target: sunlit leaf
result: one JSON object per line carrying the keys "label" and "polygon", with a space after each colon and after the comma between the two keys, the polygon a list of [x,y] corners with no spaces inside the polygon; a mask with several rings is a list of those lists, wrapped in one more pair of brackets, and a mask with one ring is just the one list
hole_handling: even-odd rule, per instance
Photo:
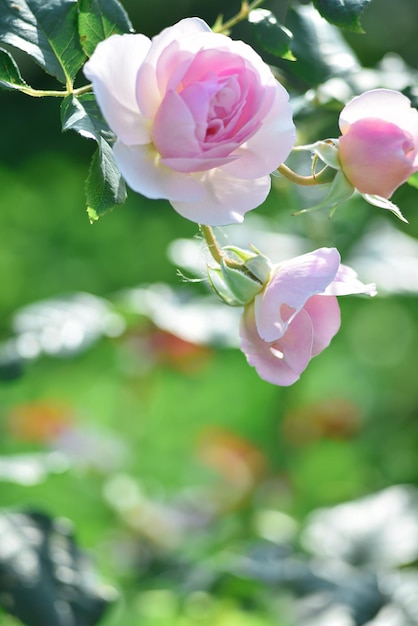
{"label": "sunlit leaf", "polygon": [[365,8],[369,4],[370,0],[313,0],[314,5],[323,17],[332,24],[344,29],[358,33],[363,33],[364,31],[360,23],[360,18]]}
{"label": "sunlit leaf", "polygon": [[292,70],[302,78],[311,86],[316,86],[331,78],[348,75],[360,67],[355,55],[339,31],[322,18],[311,5],[304,5],[289,9],[286,24],[294,35],[291,45],[292,51],[297,60],[292,64]]}
{"label": "sunlit leaf", "polygon": [[4,0],[0,0],[0,40],[27,53],[47,72],[53,75],[62,83],[72,82],[86,58],[80,44],[77,29],[77,0]]}
{"label": "sunlit leaf", "polygon": [[76,545],[70,524],[64,520],[55,520],[41,513],[21,513],[2,511],[0,515],[0,602],[4,609],[21,620],[26,626],[68,626],[73,623],[79,626],[92,626],[100,620],[108,605],[115,597],[115,591],[97,582],[95,574],[89,562]]}
{"label": "sunlit leaf", "polygon": [[255,9],[248,15],[248,20],[252,26],[255,37],[263,49],[277,56],[291,60],[295,60],[290,48],[290,43],[293,37],[292,33],[285,27],[281,25],[271,11],[263,9]]}
{"label": "sunlit leaf", "polygon": [[18,66],[12,56],[4,49],[0,48],[0,86],[7,89],[19,89],[23,87],[28,87],[27,83],[25,82],[20,73]]}
{"label": "sunlit leaf", "polygon": [[127,14],[121,4],[116,0],[79,0],[79,20],[78,25],[81,45],[86,54],[90,56],[99,42],[116,33],[121,34],[133,31],[132,25]]}

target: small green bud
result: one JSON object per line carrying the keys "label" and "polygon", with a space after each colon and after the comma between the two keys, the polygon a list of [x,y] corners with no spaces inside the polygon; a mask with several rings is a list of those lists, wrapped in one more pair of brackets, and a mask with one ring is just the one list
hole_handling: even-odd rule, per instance
{"label": "small green bud", "polygon": [[245,305],[251,302],[262,289],[270,276],[271,266],[269,261],[266,256],[253,254],[245,263],[233,265],[228,263],[228,259],[224,259],[221,264],[221,270],[223,279],[225,284],[235,300],[241,305]]}

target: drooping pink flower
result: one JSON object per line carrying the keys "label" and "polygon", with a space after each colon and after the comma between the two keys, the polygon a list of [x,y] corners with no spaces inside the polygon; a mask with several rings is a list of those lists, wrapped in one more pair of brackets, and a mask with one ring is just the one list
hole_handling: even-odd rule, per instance
{"label": "drooping pink flower", "polygon": [[99,44],[84,69],[86,77],[92,81],[94,92],[103,115],[117,138],[114,148],[114,155],[120,171],[130,187],[148,197],[168,199],[177,212],[193,221],[210,225],[220,225],[243,221],[244,214],[262,203],[270,191],[270,175],[287,157],[295,141],[295,131],[287,92],[258,54],[248,45],[212,31],[206,23],[197,18],[188,18],[164,30],[151,40],[142,34],[113,35]]}
{"label": "drooping pink flower", "polygon": [[325,349],[340,328],[340,311],[336,296],[357,293],[372,295],[376,293],[374,284],[366,285],[360,282],[352,269],[340,263],[340,256],[336,248],[322,248],[284,262],[276,266],[264,290],[256,296],[254,301],[245,307],[240,325],[241,347],[250,365],[255,367],[260,377],[271,383],[282,386],[288,386],[297,381],[311,359]]}
{"label": "drooping pink flower", "polygon": [[339,139],[339,158],[344,175],[360,193],[389,199],[396,189],[418,170],[418,111],[412,107],[409,99],[399,92],[386,89],[377,89],[366,92],[350,101],[341,112],[339,122],[342,135]]}

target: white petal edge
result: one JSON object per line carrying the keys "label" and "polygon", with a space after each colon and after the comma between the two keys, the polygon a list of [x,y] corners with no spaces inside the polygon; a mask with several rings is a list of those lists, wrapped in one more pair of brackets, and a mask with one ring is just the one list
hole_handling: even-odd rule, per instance
{"label": "white petal edge", "polygon": [[200,175],[194,174],[194,179],[199,181],[205,194],[198,202],[182,202],[172,199],[171,203],[173,207],[179,214],[188,219],[195,222],[212,226],[219,226],[243,222],[244,214],[260,205],[266,199],[271,187],[271,181],[269,176],[248,180],[243,180],[229,175],[224,168],[215,168]]}
{"label": "white petal edge", "polygon": [[418,111],[412,107],[409,99],[398,91],[386,89],[374,89],[366,92],[352,99],[343,109],[340,114],[339,123],[340,129],[343,135],[351,124],[361,119],[368,118],[378,118],[388,122],[392,123],[409,132],[418,140]]}
{"label": "white petal edge", "polygon": [[146,36],[139,34],[126,34],[124,35],[114,35],[99,43],[90,59],[84,66],[84,74],[93,83],[93,90],[100,108],[111,129],[119,139],[128,145],[149,142],[150,124],[141,114],[136,99],[136,79],[139,68],[147,54],[152,43]]}
{"label": "white petal edge", "polygon": [[205,194],[198,180],[191,175],[177,172],[168,168],[161,164],[159,156],[152,144],[144,145],[129,146],[119,141],[114,146],[113,151],[117,165],[128,185],[135,191],[151,199],[164,199],[186,201],[190,203],[199,202]]}

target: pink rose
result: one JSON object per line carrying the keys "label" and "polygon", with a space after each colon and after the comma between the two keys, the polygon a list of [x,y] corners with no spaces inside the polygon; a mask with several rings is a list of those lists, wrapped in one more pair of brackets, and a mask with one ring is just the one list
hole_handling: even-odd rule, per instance
{"label": "pink rose", "polygon": [[362,194],[375,195],[388,199],[399,186],[418,170],[418,111],[411,106],[410,100],[399,92],[385,89],[377,89],[366,92],[350,101],[341,112],[339,122],[342,135],[339,139],[339,158],[343,172],[351,183]]}
{"label": "pink rose", "polygon": [[264,289],[253,302],[245,307],[240,326],[241,346],[249,364],[255,367],[261,378],[276,385],[287,386],[297,381],[311,359],[327,347],[340,327],[340,312],[336,296],[357,293],[375,294],[375,286],[361,283],[352,269],[340,264],[340,256],[336,248],[322,248],[282,263],[275,267],[269,281]]}
{"label": "pink rose", "polygon": [[220,225],[243,221],[244,214],[262,203],[268,195],[271,183],[269,174],[286,159],[295,141],[295,129],[286,90],[277,82],[269,68],[252,48],[240,41],[234,41],[223,35],[213,33],[207,24],[198,18],[190,18],[164,30],[151,40],[142,34],[113,35],[99,44],[83,70],[90,81],[103,115],[117,138],[114,148],[114,156],[122,174],[131,188],[150,198],[167,198],[177,212],[193,221],[210,225]]}

